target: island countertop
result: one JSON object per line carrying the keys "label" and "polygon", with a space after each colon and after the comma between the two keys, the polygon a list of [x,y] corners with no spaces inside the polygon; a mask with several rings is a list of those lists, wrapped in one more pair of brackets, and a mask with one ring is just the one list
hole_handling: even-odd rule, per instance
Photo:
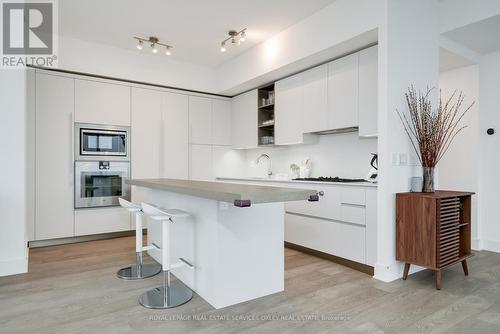
{"label": "island countertop", "polygon": [[280,187],[251,185],[212,181],[200,181],[176,179],[158,178],[160,179],[134,179],[126,180],[126,183],[135,186],[167,191],[209,199],[232,203],[237,206],[249,206],[253,204],[291,201],[308,200],[318,201],[317,191],[312,189],[301,189]]}

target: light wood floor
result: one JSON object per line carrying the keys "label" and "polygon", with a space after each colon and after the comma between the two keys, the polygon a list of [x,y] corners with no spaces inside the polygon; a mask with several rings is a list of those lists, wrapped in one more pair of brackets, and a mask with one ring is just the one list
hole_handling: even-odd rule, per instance
{"label": "light wood floor", "polygon": [[167,310],[147,310],[138,305],[137,298],[142,292],[161,284],[162,276],[140,281],[123,281],[116,278],[115,273],[118,268],[134,261],[134,238],[127,237],[116,239],[34,249],[30,253],[29,273],[0,278],[0,333],[221,333],[465,333],[500,333],[500,254],[481,252],[471,259],[469,264],[470,276],[465,278],[459,265],[443,272],[443,287],[441,291],[434,290],[434,274],[427,270],[410,276],[408,281],[381,283],[364,274],[339,265],[292,250],[286,249],[286,291],[220,310],[214,310],[198,296],[179,308]]}

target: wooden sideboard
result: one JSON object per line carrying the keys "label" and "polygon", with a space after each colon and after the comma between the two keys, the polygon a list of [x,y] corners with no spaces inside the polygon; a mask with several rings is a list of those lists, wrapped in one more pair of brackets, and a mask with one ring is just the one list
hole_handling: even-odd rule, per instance
{"label": "wooden sideboard", "polygon": [[472,256],[471,249],[471,197],[474,193],[468,192],[446,191],[437,191],[433,193],[396,193],[396,259],[405,263],[403,279],[407,279],[409,269],[411,264],[427,268],[435,271],[435,279],[436,289],[441,289],[441,270],[461,262],[465,275],[468,275],[468,271],[466,259]]}

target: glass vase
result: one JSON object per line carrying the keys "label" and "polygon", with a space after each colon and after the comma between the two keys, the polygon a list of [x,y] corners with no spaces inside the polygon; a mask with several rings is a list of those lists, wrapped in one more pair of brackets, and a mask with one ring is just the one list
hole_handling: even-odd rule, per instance
{"label": "glass vase", "polygon": [[423,167],[423,187],[422,192],[430,193],[435,192],[434,185],[434,167]]}

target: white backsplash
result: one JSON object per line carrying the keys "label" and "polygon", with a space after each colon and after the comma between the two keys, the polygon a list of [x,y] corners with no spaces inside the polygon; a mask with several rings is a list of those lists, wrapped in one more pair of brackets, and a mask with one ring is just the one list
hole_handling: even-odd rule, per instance
{"label": "white backsplash", "polygon": [[324,176],[336,176],[348,178],[364,178],[370,168],[371,152],[377,152],[377,138],[359,138],[357,131],[352,133],[336,134],[319,136],[319,141],[314,144],[302,145],[283,147],[277,147],[253,149],[246,151],[246,165],[243,172],[245,177],[261,177],[266,175],[266,160],[256,166],[252,163],[260,154],[265,153],[271,157],[273,174],[276,176],[277,173],[289,174],[289,167],[292,162],[300,165],[300,162],[306,158],[310,158],[311,162],[311,177]]}

